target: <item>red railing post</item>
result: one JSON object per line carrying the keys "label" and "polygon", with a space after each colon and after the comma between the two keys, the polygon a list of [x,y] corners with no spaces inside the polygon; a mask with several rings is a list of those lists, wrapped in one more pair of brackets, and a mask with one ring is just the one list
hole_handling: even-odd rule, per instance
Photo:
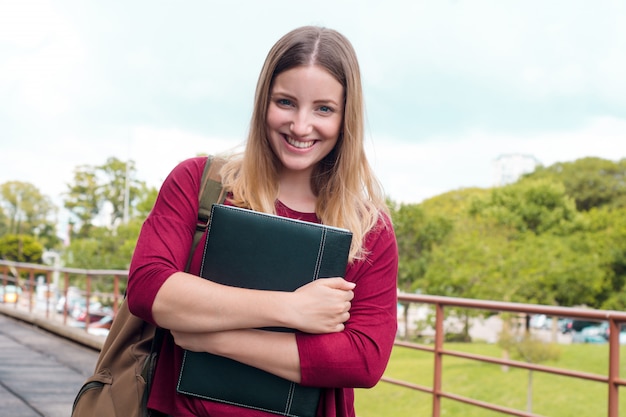
{"label": "red railing post", "polygon": [[608,417],[618,417],[619,413],[619,385],[616,383],[619,378],[620,350],[619,336],[621,324],[616,322],[614,319],[609,319],[609,359],[608,382]]}
{"label": "red railing post", "polygon": [[34,290],[35,286],[34,281],[34,271],[32,268],[28,269],[29,273],[29,313],[32,313],[33,308]]}
{"label": "red railing post", "polygon": [[68,302],[67,295],[68,297],[69,279],[69,272],[65,270],[64,275],[64,296],[63,317],[63,324],[67,324],[67,316]]}
{"label": "red railing post", "polygon": [[50,271],[45,271],[45,281],[46,291],[44,295],[45,297],[45,318],[49,320],[50,300],[50,296],[52,292],[51,290],[50,283]]}
{"label": "red railing post", "polygon": [[91,286],[91,276],[88,272],[86,275],[86,293],[85,297],[86,305],[85,328],[85,332],[88,332],[88,328],[90,323],[90,308]]}
{"label": "red railing post", "polygon": [[432,417],[440,417],[441,409],[442,377],[443,362],[443,353],[444,333],[443,329],[444,315],[444,306],[437,302],[435,305],[436,310],[435,329],[434,363],[433,396]]}

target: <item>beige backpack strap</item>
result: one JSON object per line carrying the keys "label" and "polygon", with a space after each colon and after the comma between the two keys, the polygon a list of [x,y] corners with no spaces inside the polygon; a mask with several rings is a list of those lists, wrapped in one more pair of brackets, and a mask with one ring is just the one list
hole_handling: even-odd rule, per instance
{"label": "beige backpack strap", "polygon": [[193,241],[186,268],[187,272],[190,266],[192,257],[199,242],[206,231],[210,222],[211,208],[214,203],[222,203],[225,199],[225,194],[221,182],[220,171],[225,162],[225,159],[208,156],[203,173],[199,193],[199,206],[197,223]]}

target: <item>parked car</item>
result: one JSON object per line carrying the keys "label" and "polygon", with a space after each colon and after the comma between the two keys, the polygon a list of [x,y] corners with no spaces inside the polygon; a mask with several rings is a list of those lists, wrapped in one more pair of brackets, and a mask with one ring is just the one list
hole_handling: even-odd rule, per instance
{"label": "parked car", "polygon": [[93,323],[90,323],[88,330],[88,333],[100,336],[104,336],[108,335],[110,329],[112,324],[113,318],[113,314],[108,314],[99,320]]}
{"label": "parked car", "polygon": [[536,314],[531,317],[529,322],[529,326],[532,328],[543,329],[547,329],[551,328],[552,322],[552,318],[547,316],[544,314]]}
{"label": "parked car", "polygon": [[[529,324],[530,328],[542,329],[546,329],[548,330],[552,328],[552,324],[553,318],[544,314],[537,314],[530,317]],[[568,325],[572,320],[565,318],[557,318],[557,326],[558,330],[564,333]]]}
{"label": "parked car", "polygon": [[569,321],[566,325],[565,330],[564,328],[563,333],[580,332],[585,328],[591,326],[597,326],[601,324],[601,321],[587,320],[581,320],[576,319]]}
{"label": "parked car", "polygon": [[58,313],[63,313],[64,307],[68,313],[71,313],[74,308],[77,304],[85,306],[86,302],[84,297],[79,290],[75,290],[73,286],[67,293],[67,302],[65,294],[60,296],[57,302],[56,309]]}
{"label": "parked car", "polygon": [[18,301],[19,297],[22,292],[21,288],[17,286],[12,284],[6,285],[0,285],[0,302],[5,303],[15,303]]}
{"label": "parked car", "polygon": [[574,330],[571,331],[572,337],[572,342],[577,343],[606,343],[608,339],[607,337],[608,331],[608,322],[601,322],[600,324],[596,323],[587,326],[578,331]]}
{"label": "parked car", "polygon": [[[577,332],[576,331],[572,332],[572,341],[580,343],[607,343],[610,335],[610,329],[608,321],[604,321],[599,324],[584,327],[581,331]],[[626,344],[626,324],[622,324],[620,327],[619,342],[621,344]]]}
{"label": "parked car", "polygon": [[86,322],[88,315],[90,324],[97,322],[103,318],[112,314],[108,309],[102,309],[100,303],[96,303],[96,305],[90,305],[89,311],[88,313],[86,308],[82,308],[75,316],[75,320],[78,322]]}

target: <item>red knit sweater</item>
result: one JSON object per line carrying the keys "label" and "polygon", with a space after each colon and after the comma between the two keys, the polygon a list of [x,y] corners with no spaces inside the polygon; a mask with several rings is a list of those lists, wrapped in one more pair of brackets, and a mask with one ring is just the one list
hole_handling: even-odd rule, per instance
{"label": "red knit sweater", "polygon": [[[384,216],[366,238],[367,259],[358,261],[348,266],[345,279],[357,283],[349,319],[343,332],[328,334],[314,334],[297,333],[296,337],[300,358],[302,385],[323,387],[317,417],[351,417],[355,415],[353,387],[373,387],[383,374],[390,355],[397,328],[396,316],[397,296],[396,284],[398,260],[396,239],[389,219]],[[134,314],[153,323],[152,304],[159,289],[168,277],[178,271],[184,270],[197,219],[199,185],[206,158],[196,157],[182,162],[172,171],[163,184],[154,207],[144,224],[131,262],[128,289],[129,307]],[[168,334],[160,355],[148,406],[174,416],[249,417],[268,417],[272,414],[199,399],[177,394],[175,389],[182,358],[182,351]],[[279,215],[319,223],[315,214],[295,212],[278,202],[276,207]],[[192,273],[199,273],[203,245],[201,241],[194,255],[191,268]]]}

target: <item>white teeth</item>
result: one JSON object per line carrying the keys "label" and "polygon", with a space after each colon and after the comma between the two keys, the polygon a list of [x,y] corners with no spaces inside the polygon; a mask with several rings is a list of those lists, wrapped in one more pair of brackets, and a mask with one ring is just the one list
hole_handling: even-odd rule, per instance
{"label": "white teeth", "polygon": [[314,142],[315,141],[308,141],[304,142],[295,140],[290,137],[287,137],[287,142],[291,145],[295,147],[303,149],[306,148],[313,146]]}

